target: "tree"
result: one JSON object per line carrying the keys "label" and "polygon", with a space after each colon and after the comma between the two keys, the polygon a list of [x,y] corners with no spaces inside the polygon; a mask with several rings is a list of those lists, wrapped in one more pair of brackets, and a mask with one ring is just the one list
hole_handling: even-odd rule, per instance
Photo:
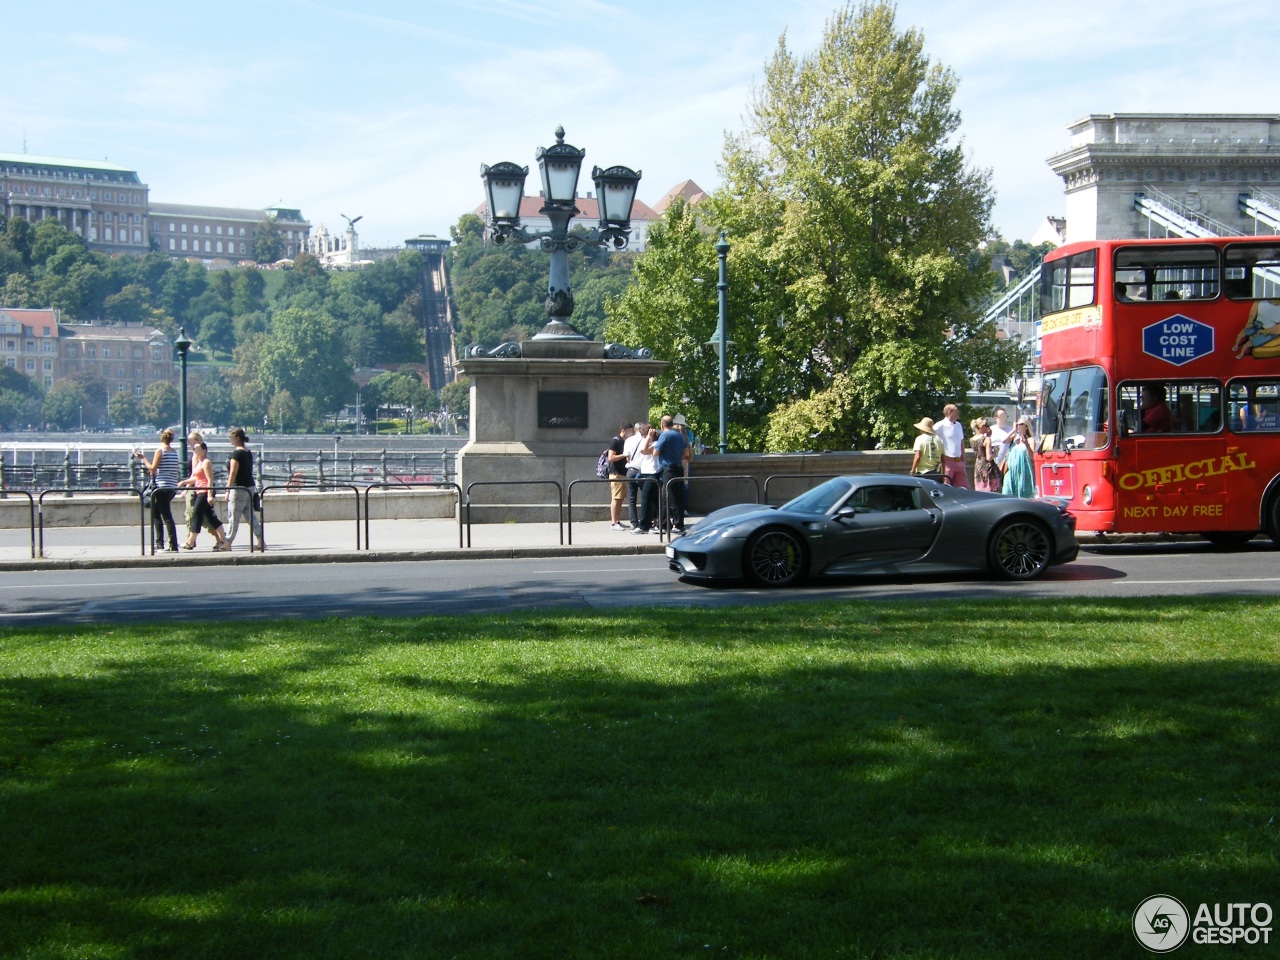
{"label": "tree", "polygon": [[126,391],[119,391],[109,399],[107,406],[107,412],[110,423],[114,426],[125,427],[136,425],[140,419],[139,406],[132,393]]}
{"label": "tree", "polygon": [[295,425],[299,416],[299,408],[291,392],[287,389],[278,391],[270,400],[267,413],[270,423],[283,433]]}
{"label": "tree", "polygon": [[31,424],[41,419],[41,406],[44,392],[38,381],[15,369],[7,366],[0,366],[0,427],[7,428],[21,424]]}
{"label": "tree", "polygon": [[447,413],[448,418],[465,420],[469,419],[470,391],[471,384],[469,379],[461,379],[445,385],[440,392],[440,398],[441,410]]}
{"label": "tree", "polygon": [[[708,344],[717,328],[715,239],[701,223],[697,211],[677,197],[650,231],[646,251],[635,266],[634,283],[608,304],[610,317],[605,338],[635,347],[649,347],[670,365],[651,382],[651,411],[636,411],[641,414],[683,413],[695,435],[710,436],[718,432],[718,355]],[[759,376],[759,370],[748,371],[743,363],[729,396],[731,443],[734,450],[758,446],[763,416],[770,407],[763,396],[760,403],[750,402],[759,391],[753,389],[747,378]],[[735,270],[728,316],[737,317],[751,285]],[[758,357],[769,346],[766,340],[753,355]]]}
{"label": "tree", "polygon": [[113,323],[141,323],[151,317],[151,307],[149,301],[151,292],[147,287],[134,283],[126,284],[118,293],[109,295],[104,299],[105,317]]}
{"label": "tree", "polygon": [[292,397],[312,396],[327,410],[336,409],[354,393],[351,365],[347,362],[341,330],[333,317],[320,311],[289,308],[274,315],[272,329],[263,342],[258,375],[269,396],[288,390]]}
{"label": "tree", "polygon": [[281,259],[283,251],[283,243],[279,227],[275,219],[270,216],[266,216],[255,232],[252,249],[254,258],[258,263],[273,263]]}
{"label": "tree", "polygon": [[734,318],[734,338],[765,374],[767,415],[766,449],[837,449],[870,444],[904,445],[919,414],[965,395],[972,382],[983,388],[1008,380],[1019,362],[1016,344],[997,340],[994,329],[981,324],[977,306],[990,281],[986,270],[971,270],[966,256],[987,233],[992,198],[988,172],[967,166],[953,99],[956,77],[925,57],[923,37],[917,30],[897,31],[892,5],[866,3],[839,9],[827,23],[819,49],[799,58],[781,40],[748,109],[746,131],[727,137],[722,161],[726,184],[709,202],[709,218],[730,233],[732,283],[750,282],[753,296]]}
{"label": "tree", "polygon": [[197,384],[194,396],[194,408],[196,416],[204,422],[223,425],[232,423],[234,405],[231,385],[222,376],[206,375]]}
{"label": "tree", "polygon": [[88,401],[84,387],[75,381],[63,380],[54,384],[46,394],[42,409],[42,416],[45,421],[61,429],[72,429],[79,425],[82,412]]}
{"label": "tree", "polygon": [[162,427],[173,423],[179,418],[181,402],[178,389],[169,383],[158,381],[147,386],[139,406],[141,415],[146,422]]}

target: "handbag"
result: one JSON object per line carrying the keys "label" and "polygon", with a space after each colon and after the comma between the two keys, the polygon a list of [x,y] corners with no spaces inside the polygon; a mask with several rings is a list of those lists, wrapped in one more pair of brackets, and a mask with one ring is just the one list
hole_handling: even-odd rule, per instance
{"label": "handbag", "polygon": [[156,487],[156,482],[154,477],[149,477],[145,482],[141,490],[143,507],[147,509],[151,509],[153,496]]}

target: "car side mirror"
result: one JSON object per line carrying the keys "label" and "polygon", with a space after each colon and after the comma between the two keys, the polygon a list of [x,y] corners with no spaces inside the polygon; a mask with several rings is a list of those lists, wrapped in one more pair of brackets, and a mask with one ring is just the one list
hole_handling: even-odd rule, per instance
{"label": "car side mirror", "polygon": [[859,511],[856,506],[842,506],[837,512],[836,519],[841,520],[851,519],[857,515]]}

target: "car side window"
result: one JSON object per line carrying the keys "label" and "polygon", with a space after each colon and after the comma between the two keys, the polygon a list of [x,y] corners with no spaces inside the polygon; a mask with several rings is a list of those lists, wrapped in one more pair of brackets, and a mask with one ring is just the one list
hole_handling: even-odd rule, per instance
{"label": "car side window", "polygon": [[861,512],[884,513],[905,511],[917,509],[913,488],[906,486],[869,486],[860,488],[855,492],[849,503]]}

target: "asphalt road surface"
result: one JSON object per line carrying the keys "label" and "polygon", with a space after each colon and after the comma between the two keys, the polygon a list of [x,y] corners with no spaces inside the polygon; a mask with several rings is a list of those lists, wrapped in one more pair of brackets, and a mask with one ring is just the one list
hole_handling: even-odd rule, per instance
{"label": "asphalt road surface", "polygon": [[1260,539],[1239,551],[1221,551],[1199,542],[1088,546],[1074,563],[1050,569],[1039,581],[1021,584],[966,578],[860,578],[778,591],[739,586],[710,588],[679,582],[659,555],[401,562],[43,571],[6,573],[0,580],[0,623],[72,625],[205,620],[345,617],[367,615],[411,616],[538,609],[621,610],[655,604],[699,608],[831,598],[913,601],[962,597],[1099,597],[1219,595],[1280,595],[1280,550]]}

